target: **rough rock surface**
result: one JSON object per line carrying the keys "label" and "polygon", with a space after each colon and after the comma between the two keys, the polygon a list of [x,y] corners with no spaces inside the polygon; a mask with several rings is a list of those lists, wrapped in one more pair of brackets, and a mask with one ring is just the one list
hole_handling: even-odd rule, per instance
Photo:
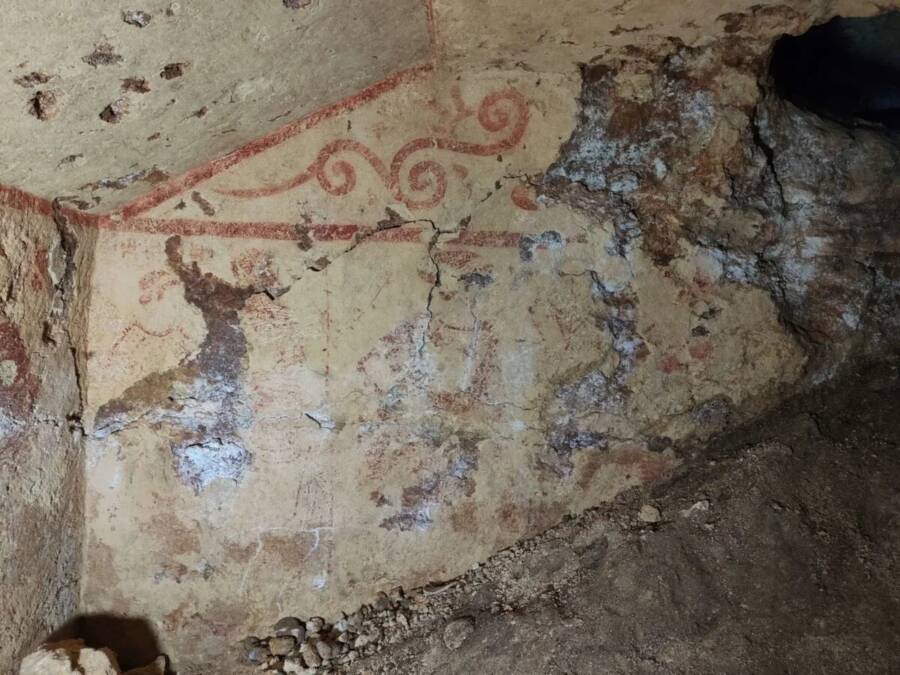
{"label": "rough rock surface", "polygon": [[[896,487],[900,474],[900,425],[892,410],[900,392],[897,361],[876,366],[788,403],[771,416],[698,449],[673,483],[629,491],[607,506],[578,516],[534,539],[518,543],[458,579],[400,594],[379,608],[377,602],[340,621],[376,638],[358,651],[357,658],[340,657],[317,669],[283,670],[287,672],[351,672],[360,675],[422,675],[434,673],[719,673],[724,672],[887,673],[900,669],[897,578],[900,549],[900,507]],[[665,515],[658,523],[648,523],[639,514],[650,503]],[[447,644],[447,633],[465,624],[466,640]],[[276,673],[282,661],[274,659],[270,671]]]}
{"label": "rough rock surface", "polygon": [[[766,65],[770,42],[737,32],[702,47],[686,47],[676,39],[652,52],[638,50],[584,66],[579,125],[541,185],[547,197],[568,202],[600,219],[615,222],[618,251],[628,260],[639,247],[659,265],[675,272],[693,258],[713,258],[694,278],[699,284],[728,282],[765,288],[778,306],[780,321],[796,336],[810,360],[804,376],[819,381],[833,375],[837,366],[872,351],[890,352],[898,320],[898,238],[896,226],[900,204],[900,146],[897,135],[874,124],[849,127],[822,118],[777,98]],[[738,29],[797,15],[790,9],[758,10],[735,18]]]}

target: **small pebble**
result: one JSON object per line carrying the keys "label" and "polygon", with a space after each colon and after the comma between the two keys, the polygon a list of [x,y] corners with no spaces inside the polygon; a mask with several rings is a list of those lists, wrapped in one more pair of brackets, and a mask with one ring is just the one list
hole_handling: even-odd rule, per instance
{"label": "small pebble", "polygon": [[311,644],[310,642],[305,642],[301,651],[303,659],[308,667],[316,668],[322,664],[322,659],[315,648]]}
{"label": "small pebble", "polygon": [[391,603],[388,597],[384,592],[379,592],[374,603],[374,608],[378,611],[383,611],[391,608]]}
{"label": "small pebble", "polygon": [[661,514],[658,508],[648,504],[644,504],[639,510],[638,517],[642,522],[649,523],[658,523],[661,519]]}
{"label": "small pebble", "polygon": [[245,660],[252,664],[259,664],[265,662],[269,654],[268,649],[262,644],[258,638],[254,637],[246,637],[240,644]]}
{"label": "small pebble", "polygon": [[315,643],[315,648],[320,657],[324,660],[330,659],[333,654],[333,649],[331,645],[325,642],[320,640]]}
{"label": "small pebble", "polygon": [[320,617],[311,617],[306,623],[305,627],[308,634],[317,634],[323,629],[325,625],[325,621]]}
{"label": "small pebble", "polygon": [[710,507],[710,503],[709,500],[705,499],[698,501],[688,508],[681,511],[680,513],[682,517],[689,517],[695,513],[709,511]]}
{"label": "small pebble", "polygon": [[308,669],[303,660],[298,656],[290,656],[285,659],[282,669],[286,674],[305,675],[316,672],[314,670]]}
{"label": "small pebble", "polygon": [[462,618],[453,621],[448,624],[444,630],[443,639],[445,646],[451,650],[456,650],[471,636],[475,629],[475,622],[470,618]]}
{"label": "small pebble", "polygon": [[151,15],[146,12],[137,10],[124,11],[122,17],[124,22],[140,28],[146,27],[150,22],[152,18]]}
{"label": "small pebble", "polygon": [[370,644],[373,640],[372,636],[365,634],[361,634],[354,640],[353,645],[354,649],[359,649],[364,647]]}
{"label": "small pebble", "polygon": [[299,642],[304,641],[306,634],[306,630],[303,622],[299,619],[295,617],[284,617],[274,625],[273,629],[276,636],[291,635]]}
{"label": "small pebble", "polygon": [[273,637],[269,640],[269,649],[272,654],[278,656],[286,656],[296,647],[297,641],[292,635],[284,635]]}
{"label": "small pebble", "polygon": [[396,622],[404,628],[407,629],[409,628],[409,622],[404,612],[398,611],[396,614]]}

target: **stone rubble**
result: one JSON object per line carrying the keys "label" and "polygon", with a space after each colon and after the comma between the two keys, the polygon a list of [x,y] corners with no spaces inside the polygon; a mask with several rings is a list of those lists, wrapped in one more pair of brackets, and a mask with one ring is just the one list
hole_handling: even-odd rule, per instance
{"label": "stone rubble", "polygon": [[[398,587],[389,594],[379,593],[371,605],[365,605],[349,615],[343,613],[332,622],[326,622],[322,617],[312,617],[305,621],[295,617],[284,617],[273,626],[273,635],[264,638],[248,637],[240,645],[243,662],[265,672],[308,674],[343,670],[363,656],[369,656],[381,650],[384,646],[398,642],[408,636],[414,629],[431,623],[437,613],[432,605],[439,594],[454,586],[448,585],[435,590],[427,588],[408,594]],[[458,649],[474,630],[474,623],[469,617],[449,621],[443,635],[448,649]]]}
{"label": "stone rubble", "polygon": [[307,619],[291,616],[283,617],[273,625],[269,636],[248,636],[237,644],[237,661],[249,672],[307,675],[357,672],[359,661],[412,638],[436,632],[448,652],[460,651],[476,631],[476,619],[463,609],[486,583],[496,590],[496,598],[485,607],[492,614],[508,614],[536,599],[553,596],[553,587],[569,583],[578,573],[574,566],[555,570],[551,584],[538,573],[526,582],[517,578],[517,568],[533,565],[542,550],[557,550],[563,542],[591,540],[612,523],[623,531],[638,531],[647,526],[648,508],[653,510],[658,522],[663,518],[656,507],[621,504],[616,507],[594,509],[533,538],[523,541],[474,566],[461,578],[408,591],[397,586],[388,593],[380,592],[371,602],[348,614],[343,612],[331,622],[316,616]]}

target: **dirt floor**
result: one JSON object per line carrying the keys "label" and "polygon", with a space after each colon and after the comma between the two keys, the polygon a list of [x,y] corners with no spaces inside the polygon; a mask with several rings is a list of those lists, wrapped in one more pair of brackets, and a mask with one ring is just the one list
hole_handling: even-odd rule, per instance
{"label": "dirt floor", "polygon": [[896,365],[879,365],[782,407],[770,416],[696,451],[675,480],[646,489],[630,491],[615,503],[571,519],[544,534],[501,553],[462,578],[405,593],[398,591],[318,632],[323,660],[317,671],[306,667],[317,659],[315,637],[288,659],[269,656],[271,640],[246,641],[240,655],[272,665],[274,672],[333,672],[409,674],[768,673],[900,673],[900,373]]}

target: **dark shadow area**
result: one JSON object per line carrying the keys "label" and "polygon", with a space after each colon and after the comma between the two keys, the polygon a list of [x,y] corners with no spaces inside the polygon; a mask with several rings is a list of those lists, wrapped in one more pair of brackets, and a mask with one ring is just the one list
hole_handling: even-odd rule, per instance
{"label": "dark shadow area", "polygon": [[881,124],[890,129],[900,130],[900,11],[891,11],[876,17],[864,18],[837,18],[813,28],[799,36],[783,36],[774,47],[770,71],[777,93],[783,98],[806,110],[846,124],[855,124],[864,121]]}
{"label": "dark shadow area", "polygon": [[[116,654],[120,668],[124,671],[145,666],[153,662],[162,652],[157,635],[147,620],[137,618],[120,616],[112,614],[91,614],[76,616],[47,638],[46,642],[51,643],[69,639],[82,639],[88,647],[97,649],[108,648]],[[170,667],[167,672],[174,674]]]}

